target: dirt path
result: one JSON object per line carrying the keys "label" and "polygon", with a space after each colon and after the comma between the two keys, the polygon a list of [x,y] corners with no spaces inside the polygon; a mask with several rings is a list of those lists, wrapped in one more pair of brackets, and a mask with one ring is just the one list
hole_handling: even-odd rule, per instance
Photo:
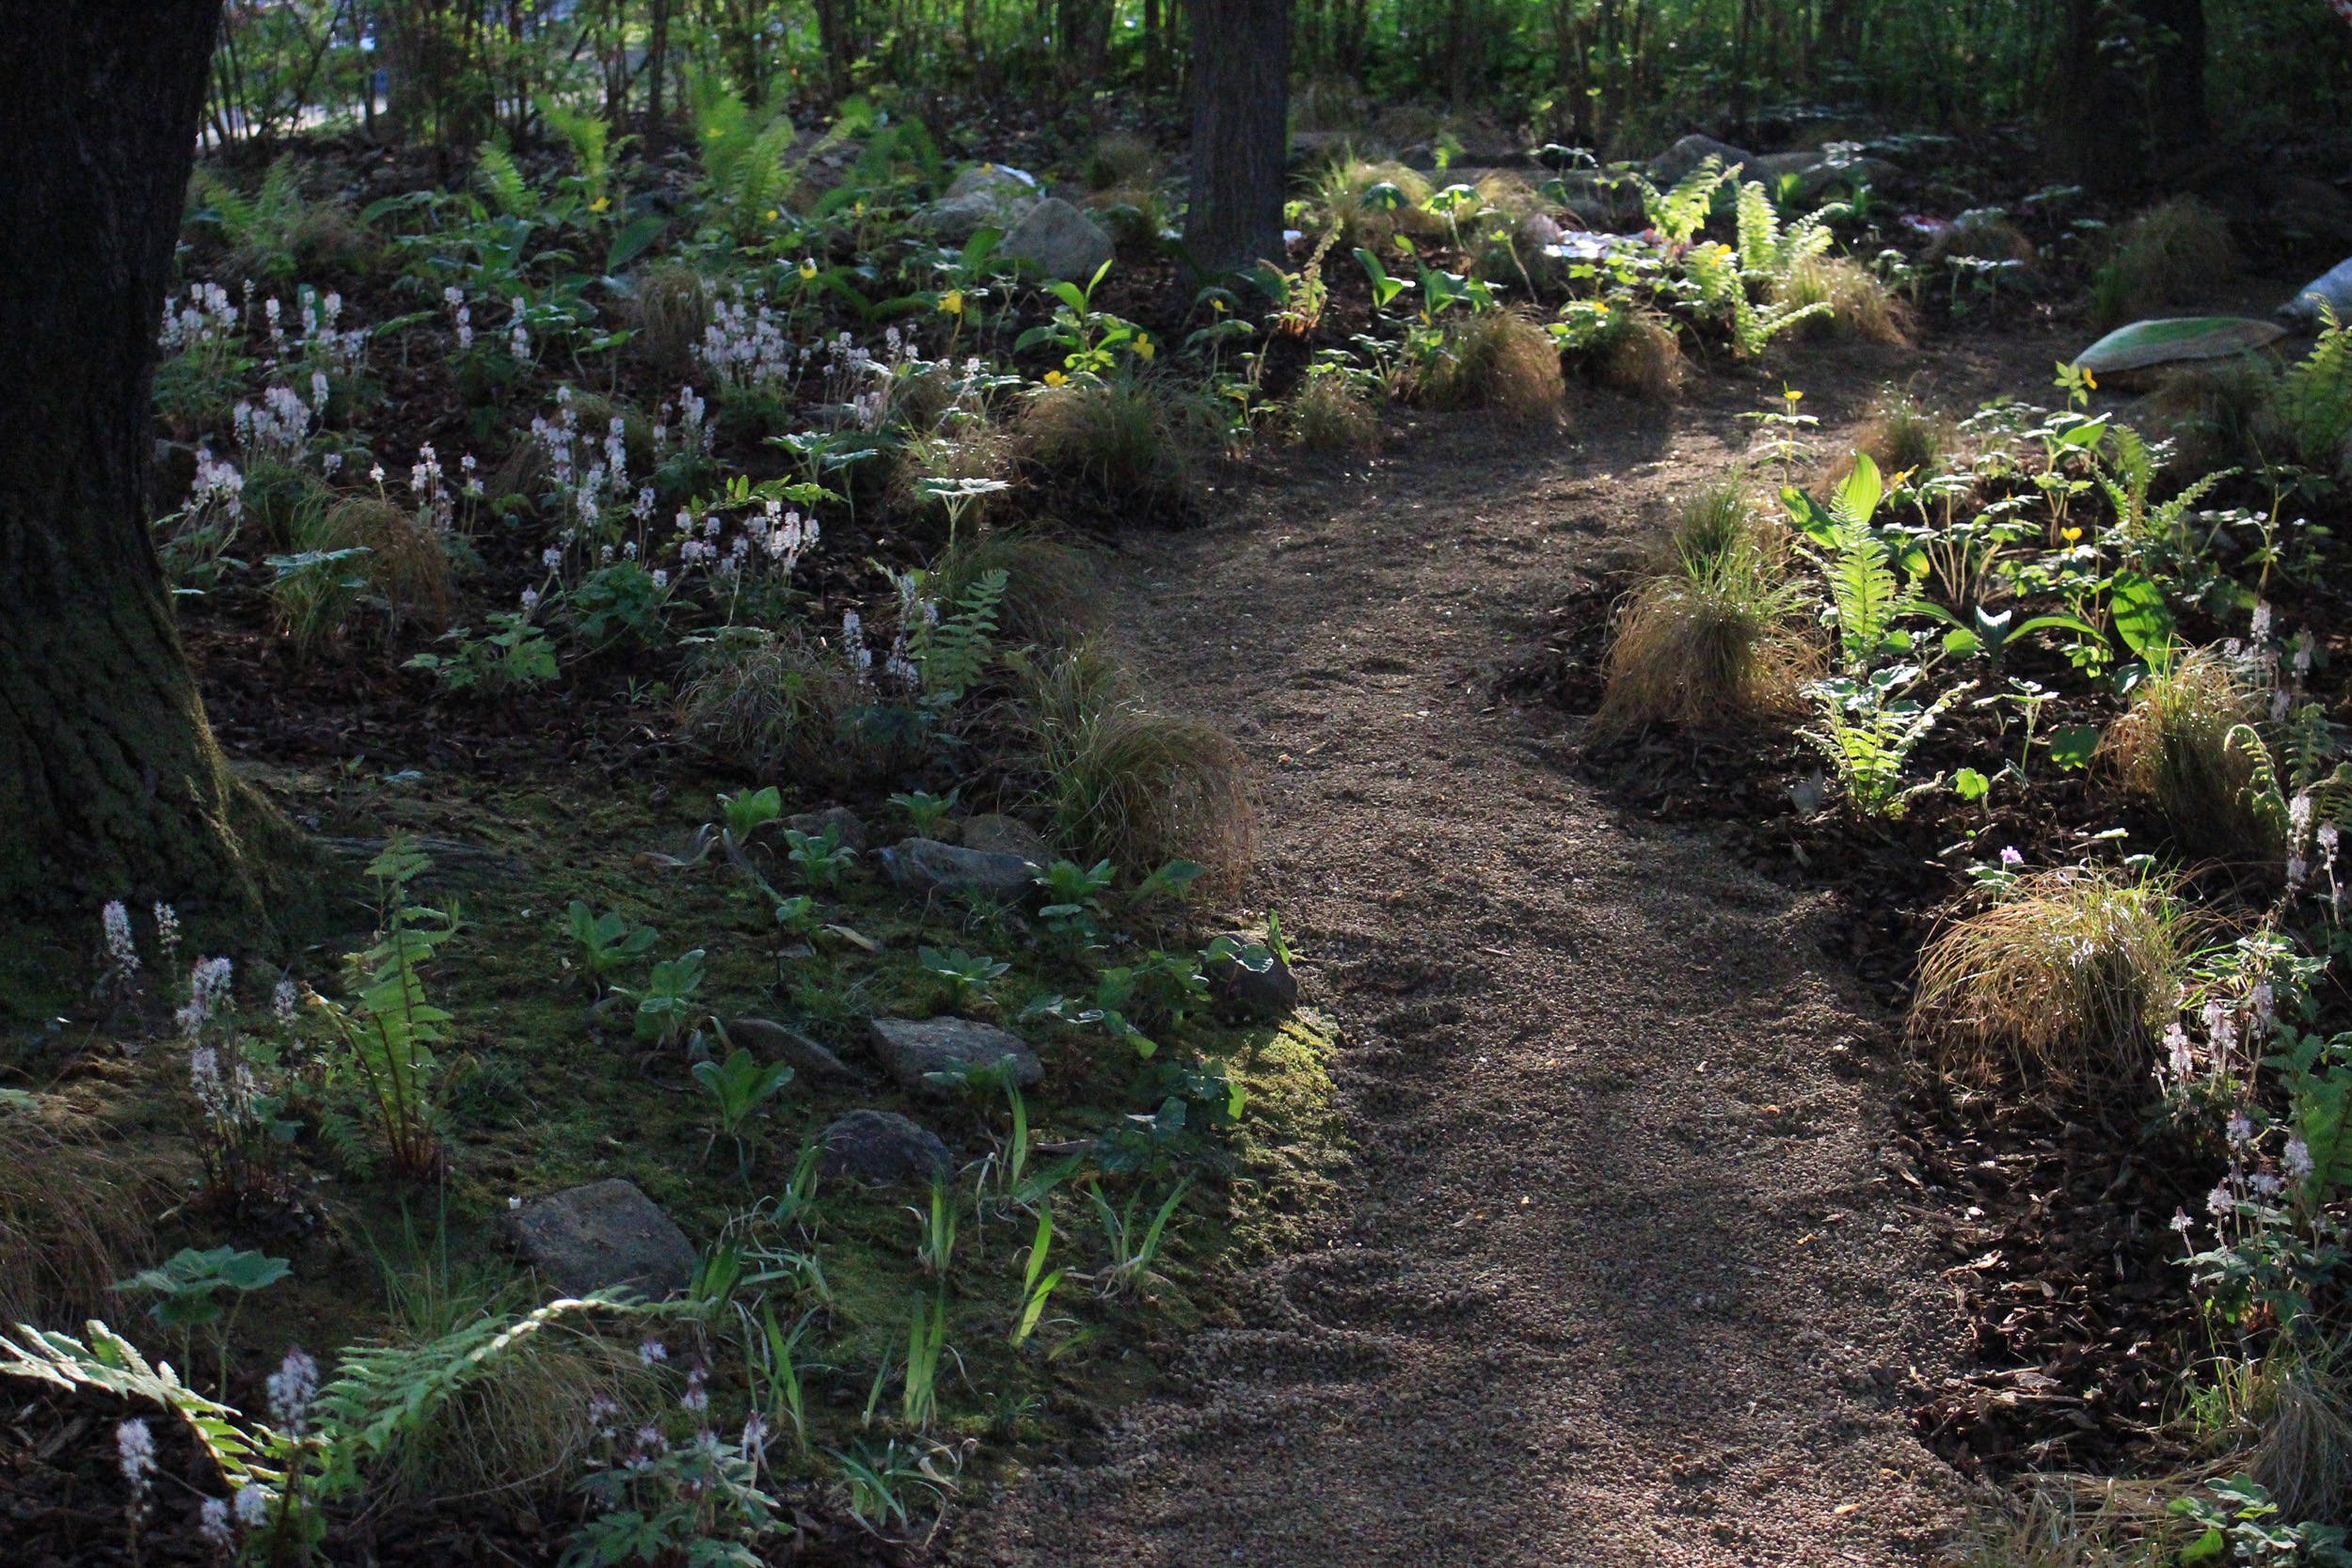
{"label": "dirt path", "polygon": [[[1247,1281],[1244,1328],[1190,1336],[1168,1367],[1194,1396],[1127,1412],[1099,1465],[1043,1472],[965,1524],[950,1552],[961,1563],[1259,1565],[1877,1564],[1920,1561],[1950,1528],[1957,1483],[1909,1435],[1897,1386],[1913,1371],[1938,1376],[1951,1318],[1927,1227],[1878,1161],[1890,1022],[1820,949],[1821,911],[1693,840],[1630,821],[1565,768],[1558,721],[1488,707],[1485,676],[1574,578],[1637,562],[1663,526],[1672,496],[1723,471],[1746,437],[1737,416],[1778,388],[1716,382],[1669,414],[1602,400],[1563,438],[1430,419],[1373,467],[1250,492],[1238,516],[1130,555],[1127,638],[1168,698],[1232,725],[1259,763],[1268,838],[1254,897],[1276,907],[1304,950],[1310,997],[1336,1019],[1357,1151],[1342,1221],[1324,1249],[1278,1260]],[[1860,355],[1806,372],[1829,430],[1913,362]]]}

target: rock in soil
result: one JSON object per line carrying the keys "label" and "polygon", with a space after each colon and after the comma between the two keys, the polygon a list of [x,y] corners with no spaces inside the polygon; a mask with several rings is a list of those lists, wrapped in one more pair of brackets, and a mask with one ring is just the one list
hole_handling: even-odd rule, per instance
{"label": "rock in soil", "polygon": [[504,1216],[505,1228],[526,1259],[564,1293],[577,1296],[596,1290],[625,1286],[658,1300],[685,1288],[696,1265],[696,1252],[676,1225],[634,1184],[614,1178],[576,1187],[527,1204]]}
{"label": "rock in soil", "polygon": [[850,1174],[885,1183],[944,1177],[952,1165],[948,1149],[934,1133],[900,1114],[864,1108],[848,1113],[829,1124],[818,1136],[821,1148],[820,1173],[828,1177]]}
{"label": "rock in soil", "polygon": [[1059,198],[1050,198],[1039,202],[1006,237],[996,255],[1005,261],[1031,264],[1047,277],[1074,281],[1088,280],[1114,255],[1114,245],[1108,234],[1081,210]]}
{"label": "rock in soil", "polygon": [[1025,890],[1041,868],[1024,855],[993,853],[920,838],[910,838],[877,852],[889,877],[900,885],[921,890],[969,891],[1003,894]]}
{"label": "rock in soil", "polygon": [[1036,207],[1042,192],[1037,181],[1025,172],[1004,166],[980,165],[961,173],[942,198],[916,211],[914,221],[916,227],[937,235],[944,242],[961,246],[984,226],[1010,231]]}
{"label": "rock in soil", "polygon": [[822,811],[805,811],[797,816],[784,818],[784,825],[795,832],[806,833],[813,838],[823,838],[827,827],[840,831],[842,843],[863,854],[866,850],[866,824],[858,820],[858,815],[846,806],[829,806]]}
{"label": "rock in soil", "polygon": [[[1207,966],[1207,975],[1219,1001],[1267,1019],[1281,1019],[1295,1011],[1301,994],[1297,977],[1282,958],[1270,955],[1264,969],[1253,969],[1234,958],[1219,958]],[[1251,939],[1235,935],[1234,942],[1245,943]]]}
{"label": "rock in soil", "polygon": [[1042,1081],[1042,1066],[1025,1042],[1004,1028],[979,1022],[951,1017],[921,1021],[878,1018],[869,1021],[875,1050],[893,1079],[911,1093],[942,1097],[954,1092],[927,1081],[928,1073],[988,1067],[1009,1058],[1014,1082],[1025,1087]]}
{"label": "rock in soil", "polygon": [[967,818],[960,824],[961,843],[963,847],[981,853],[1016,855],[1043,866],[1048,861],[1052,851],[1041,834],[1020,819],[1000,814],[983,814]]}
{"label": "rock in soil", "polygon": [[872,1082],[867,1075],[841,1061],[832,1051],[802,1032],[771,1020],[750,1017],[727,1021],[723,1027],[728,1041],[768,1061],[782,1060],[815,1078],[846,1084],[865,1085]]}

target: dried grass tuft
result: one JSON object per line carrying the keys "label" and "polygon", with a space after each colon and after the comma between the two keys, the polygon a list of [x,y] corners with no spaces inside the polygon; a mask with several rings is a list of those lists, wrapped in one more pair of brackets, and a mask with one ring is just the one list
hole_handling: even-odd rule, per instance
{"label": "dried grass tuft", "polygon": [[1687,366],[1682,355],[1678,331],[1672,320],[1650,307],[1628,307],[1612,311],[1595,341],[1591,363],[1602,384],[1617,391],[1656,402],[1669,401],[1684,383]]}
{"label": "dried grass tuft", "polygon": [[692,265],[674,259],[661,261],[647,268],[637,283],[634,309],[638,328],[637,343],[649,363],[673,377],[690,375],[697,369],[693,352],[712,320],[713,291],[708,280]]}
{"label": "dried grass tuft", "polygon": [[1517,421],[1557,424],[1564,417],[1565,386],[1557,345],[1541,325],[1510,310],[1479,311],[1450,324],[1437,356],[1418,373],[1416,391],[1429,404],[1442,408],[1485,408]]}
{"label": "dried grass tuft", "polygon": [[2149,1070],[2153,1042],[2177,1003],[2202,923],[2184,907],[2174,883],[2161,877],[2134,879],[2106,870],[2066,868],[2026,876],[1999,903],[1944,925],[1922,952],[1911,1021],[1913,1035],[1936,1048],[1943,1069],[1973,1077],[1993,1075],[2005,1066],[2026,1078],[2058,1088],[2137,1082]]}
{"label": "dried grass tuft", "polygon": [[1009,662],[1022,684],[1041,780],[1038,794],[1057,840],[1086,858],[1107,858],[1122,867],[1142,873],[1180,857],[1204,865],[1215,889],[1237,893],[1255,853],[1257,824],[1247,780],[1247,762],[1237,744],[1213,724],[1152,709],[1139,699],[1121,668],[1097,647],[1085,645],[1055,657],[1014,656]]}
{"label": "dried grass tuft", "polygon": [[1810,258],[1773,281],[1773,302],[1800,306],[1822,303],[1830,308],[1826,315],[1815,319],[1830,335],[1906,347],[1910,341],[1906,308],[1877,276],[1849,258],[1823,257]]}
{"label": "dried grass tuft", "polygon": [[66,1327],[90,1316],[104,1316],[111,1285],[147,1259],[154,1251],[144,1216],[147,1196],[124,1161],[109,1158],[89,1134],[24,1107],[0,1107],[0,1323]]}
{"label": "dried grass tuft", "polygon": [[1292,439],[1314,451],[1336,452],[1369,452],[1378,449],[1382,433],[1380,407],[1373,393],[1359,383],[1341,375],[1310,376],[1292,398],[1285,421]]}
{"label": "dried grass tuft", "polygon": [[2093,324],[2103,330],[2202,300],[2237,275],[2240,255],[2222,214],[2192,196],[2174,197],[2135,216],[2121,231],[2114,255],[2093,280]]}
{"label": "dried grass tuft", "polygon": [[1020,428],[1028,462],[1050,477],[1078,484],[1106,510],[1138,517],[1188,512],[1194,496],[1194,464],[1170,401],[1146,381],[1080,381],[1041,389],[1030,398],[1023,413]]}
{"label": "dried grass tuft", "polygon": [[1693,725],[1720,724],[1797,710],[1816,655],[1792,617],[1799,596],[1768,560],[1742,546],[1708,558],[1706,544],[1693,539],[1699,556],[1677,572],[1654,579],[1635,592],[1622,615],[1605,661],[1605,696],[1591,723],[1596,737],[1613,737],[1661,722]]}
{"label": "dried grass tuft", "polygon": [[2125,715],[2106,731],[2101,751],[2115,767],[2127,792],[2153,806],[2171,829],[2177,841],[2190,852],[2236,860],[2254,852],[2267,857],[2276,847],[2276,826],[2255,805],[2249,792],[2260,759],[2249,751],[2230,746],[2228,736],[2237,725],[2254,723],[2262,715],[2261,700],[2220,654],[2199,649],[2142,680]]}
{"label": "dried grass tuft", "polygon": [[788,777],[832,785],[843,784],[871,769],[874,760],[843,740],[842,720],[855,708],[871,700],[870,691],[835,649],[796,633],[772,633],[747,642],[722,644],[704,655],[679,696],[676,720],[681,734],[715,756],[763,779]]}

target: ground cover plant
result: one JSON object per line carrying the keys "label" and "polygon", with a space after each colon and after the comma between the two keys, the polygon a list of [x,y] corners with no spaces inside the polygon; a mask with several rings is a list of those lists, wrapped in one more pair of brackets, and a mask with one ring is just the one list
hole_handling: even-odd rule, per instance
{"label": "ground cover plant", "polygon": [[[240,12],[220,39],[153,341],[146,527],[226,781],[301,841],[309,911],[272,937],[98,864],[70,924],[10,953],[0,1075],[0,1374],[11,1395],[8,1539],[63,1561],[914,1561],[956,1550],[955,1523],[1031,1467],[1086,1452],[1116,1411],[1182,1390],[1181,1350],[1260,1309],[1250,1266],[1341,1235],[1340,1019],[1297,1002],[1315,942],[1267,906],[1260,749],[1138,655],[1130,562],[1263,483],[1351,483],[1429,427],[1566,450],[1597,411],[1738,400],[1754,438],[1726,470],[1679,495],[1648,566],[1591,593],[1498,683],[1575,715],[1579,765],[1620,804],[1718,822],[1755,865],[1861,910],[1861,974],[1904,1014],[1899,1141],[1916,1186],[2031,1235],[1978,1174],[2061,1147],[2102,1173],[2112,1254],[2161,1281],[2097,1336],[2019,1305],[2025,1247],[1956,1258],[1975,1354],[2033,1361],[2072,1403],[1994,1399],[1981,1380],[1903,1391],[1920,1442],[2014,1500],[1955,1548],[1983,1561],[2340,1560],[2347,1508],[2343,1249],[2352,1194],[2340,834],[2352,800],[2337,658],[2352,339],[2341,325],[2128,388],[2060,360],[1979,407],[1945,407],[1898,356],[2196,307],[2289,227],[2220,193],[2098,189],[2114,150],[2058,114],[2053,182],[2020,183],[2024,60],[2162,72],[2168,31],[2083,58],[2048,15],[1970,19],[1966,52],[1891,13],[1850,80],[1805,64],[1851,46],[1829,19],[1695,6],[1610,8],[1296,7],[1291,142],[1267,242],[1235,267],[1202,254],[1203,157],[1180,131],[1176,7],[940,8],[611,6],[534,18],[305,3]],[[1803,391],[1817,356],[1861,354],[1887,372],[1865,425],[1830,446]],[[562,1241],[616,1203],[637,1256],[599,1273]],[[2306,47],[2280,7],[2230,21],[2247,54]],[[2295,75],[2304,109],[2340,101],[2333,66]],[[2145,108],[2108,116],[2143,152],[2165,141]],[[1935,83],[1937,126],[1887,118]],[[1836,88],[1837,116],[1758,94]],[[1787,153],[1674,135],[1701,123]]]}

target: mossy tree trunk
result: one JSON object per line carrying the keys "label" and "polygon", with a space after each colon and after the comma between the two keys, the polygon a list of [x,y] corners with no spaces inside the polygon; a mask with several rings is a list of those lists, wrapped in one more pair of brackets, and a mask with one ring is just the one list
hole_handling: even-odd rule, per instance
{"label": "mossy tree trunk", "polygon": [[263,850],[291,839],[289,829],[230,777],[205,721],[144,512],[143,477],[150,451],[150,379],[221,0],[0,0],[0,929],[56,929],[60,918],[94,923],[104,897],[171,900],[187,919],[214,927],[258,917],[265,907]]}
{"label": "mossy tree trunk", "polygon": [[1190,150],[1191,178],[1184,245],[1193,266],[1204,280],[1248,269],[1263,258],[1283,262],[1283,182],[1288,152],[1287,78],[1291,18],[1290,0],[1191,0],[1193,119]]}

